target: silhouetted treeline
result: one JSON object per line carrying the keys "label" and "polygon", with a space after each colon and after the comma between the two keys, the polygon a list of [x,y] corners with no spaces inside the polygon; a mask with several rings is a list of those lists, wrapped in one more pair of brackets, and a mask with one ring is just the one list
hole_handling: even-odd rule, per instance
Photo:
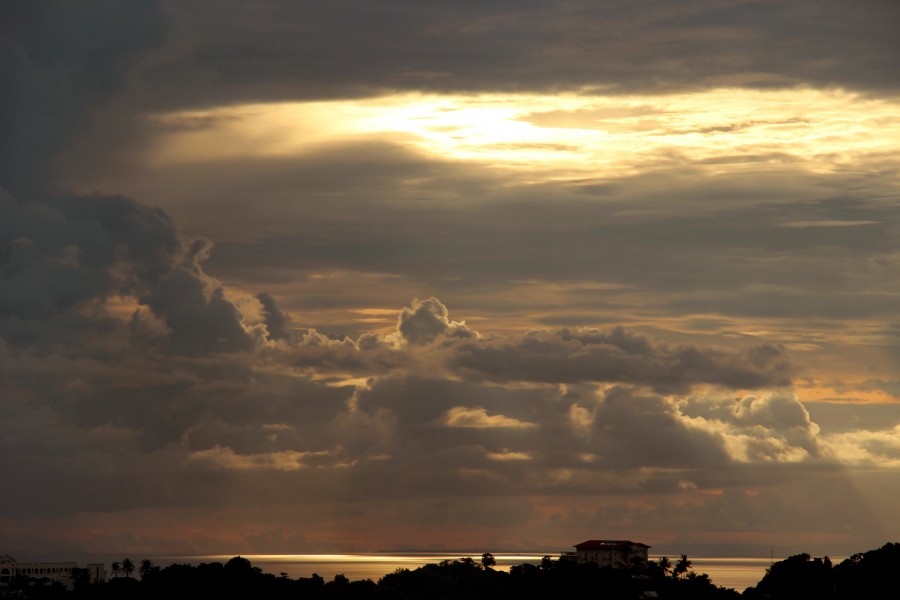
{"label": "silhouetted treeline", "polygon": [[116,577],[105,583],[91,584],[76,580],[76,591],[67,593],[62,585],[33,585],[36,581],[18,580],[25,598],[45,598],[155,600],[181,597],[219,600],[238,598],[266,600],[527,600],[588,597],[600,600],[643,600],[650,597],[665,600],[856,600],[900,599],[900,544],[890,543],[877,550],[856,554],[835,566],[829,559],[800,554],[772,564],[761,581],[741,594],[715,585],[707,575],[693,572],[686,555],[674,566],[667,558],[624,569],[612,569],[545,557],[539,565],[525,564],[513,566],[508,573],[492,569],[494,558],[487,552],[479,563],[469,557],[429,564],[413,570],[401,569],[382,577],[377,583],[370,580],[351,581],[341,574],[327,582],[317,575],[293,579],[266,573],[240,556],[224,564],[216,562],[197,565],[173,564],[162,569],[145,560],[140,580],[129,577]]}
{"label": "silhouetted treeline", "polygon": [[625,569],[601,568],[594,564],[578,564],[573,561],[544,559],[540,565],[525,564],[514,566],[507,572],[493,569],[493,556],[486,552],[479,563],[469,557],[427,565],[413,570],[401,569],[384,576],[376,583],[370,580],[352,581],[340,574],[327,582],[317,575],[297,579],[265,573],[245,558],[235,557],[224,564],[216,562],[197,565],[175,564],[162,568],[146,566],[140,580],[129,577],[116,577],[105,583],[79,586],[74,592],[65,593],[60,587],[29,590],[29,597],[58,597],[109,600],[151,600],[172,598],[290,600],[525,600],[585,596],[597,599],[632,600],[654,597],[671,600],[733,600],[739,597],[735,591],[716,587],[706,575],[698,575],[687,569],[677,573],[654,562]]}
{"label": "silhouetted treeline", "polygon": [[762,579],[756,586],[745,591],[743,596],[751,600],[764,599],[787,600],[861,600],[900,599],[900,544],[889,543],[879,549],[853,555],[835,566],[828,557],[815,558],[807,554],[799,554],[773,564]]}

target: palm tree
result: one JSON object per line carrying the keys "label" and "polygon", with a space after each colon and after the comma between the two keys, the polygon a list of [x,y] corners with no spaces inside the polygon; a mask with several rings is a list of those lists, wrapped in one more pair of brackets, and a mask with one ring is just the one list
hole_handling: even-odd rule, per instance
{"label": "palm tree", "polygon": [[120,573],[121,569],[121,567],[120,563],[116,561],[117,562],[112,562],[111,565],[112,577],[118,577]]}
{"label": "palm tree", "polygon": [[135,569],[134,563],[132,562],[130,558],[125,558],[122,563],[121,568],[123,574],[127,577],[131,577]]}
{"label": "palm tree", "polygon": [[677,578],[687,573],[691,569],[692,563],[688,558],[686,554],[682,554],[680,559],[676,564],[673,570],[673,577]]}
{"label": "palm tree", "polygon": [[663,574],[663,576],[668,576],[672,569],[672,565],[670,560],[665,555],[658,560],[658,567]]}
{"label": "palm tree", "polygon": [[139,569],[139,573],[142,580],[147,576],[146,575],[154,570],[154,565],[150,559],[142,559]]}

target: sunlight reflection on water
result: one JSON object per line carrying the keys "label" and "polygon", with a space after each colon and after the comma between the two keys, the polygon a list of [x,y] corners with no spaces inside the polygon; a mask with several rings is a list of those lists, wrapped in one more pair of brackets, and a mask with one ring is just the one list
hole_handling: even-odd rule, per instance
{"label": "sunlight reflection on water", "polygon": [[[242,555],[264,571],[278,575],[284,572],[289,578],[310,577],[314,572],[327,580],[333,579],[336,574],[343,574],[352,580],[367,579],[377,581],[383,576],[400,568],[414,569],[427,564],[468,556],[480,563],[481,553],[411,553],[325,554],[283,555],[275,554],[248,554]],[[715,585],[742,590],[758,583],[771,563],[770,558],[699,558],[689,557],[693,564],[693,570],[698,573],[706,573]],[[511,566],[524,563],[539,564],[543,556],[558,557],[558,553],[495,553],[496,569],[508,571]],[[155,564],[166,565],[174,562],[196,564],[203,562],[225,562],[235,555],[208,555],[202,556],[158,557],[154,559]]]}

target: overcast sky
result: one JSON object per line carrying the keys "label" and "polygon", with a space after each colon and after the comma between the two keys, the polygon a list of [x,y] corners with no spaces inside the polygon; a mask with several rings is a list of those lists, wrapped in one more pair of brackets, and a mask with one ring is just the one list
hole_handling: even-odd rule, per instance
{"label": "overcast sky", "polygon": [[893,0],[500,0],[39,1],[7,0],[0,7],[0,407],[0,540],[6,553],[250,554],[422,549],[555,551],[592,538],[633,538],[669,554],[849,554],[900,540],[900,40],[900,6]]}

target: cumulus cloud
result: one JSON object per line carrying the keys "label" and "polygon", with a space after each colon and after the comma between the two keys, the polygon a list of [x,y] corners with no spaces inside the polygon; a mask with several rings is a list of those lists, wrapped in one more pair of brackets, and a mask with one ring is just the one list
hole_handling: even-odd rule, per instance
{"label": "cumulus cloud", "polygon": [[134,328],[159,330],[151,321],[158,317],[166,326],[171,351],[190,353],[248,350],[254,343],[235,304],[228,300],[218,282],[203,273],[202,262],[209,255],[210,243],[184,244],[171,218],[162,211],[119,196],[75,196],[56,192],[23,202],[0,189],[0,281],[0,328],[9,340],[24,344],[40,340],[42,328],[54,322],[56,327],[75,327],[74,318],[83,324],[92,321],[108,329],[116,326],[107,309],[110,303],[124,299],[151,309],[153,317],[139,310],[134,313]]}
{"label": "cumulus cloud", "polygon": [[274,340],[284,339],[288,337],[289,331],[289,326],[291,321],[290,316],[279,308],[276,301],[272,296],[265,292],[261,292],[256,296],[263,308],[264,314],[264,322],[266,326],[268,338]]}
{"label": "cumulus cloud", "polygon": [[454,362],[462,371],[494,379],[560,383],[590,381],[620,382],[647,385],[664,392],[683,391],[698,383],[711,383],[733,388],[755,388],[786,385],[790,383],[791,367],[784,350],[774,345],[758,345],[735,352],[720,349],[659,344],[619,326],[607,332],[590,329],[569,329],[532,331],[518,339],[496,343],[462,345]]}
{"label": "cumulus cloud", "polygon": [[736,398],[721,396],[691,396],[681,401],[680,406],[685,415],[696,418],[698,425],[721,436],[730,455],[736,460],[743,462],[767,461],[796,462],[808,460],[829,460],[832,456],[820,442],[820,427],[810,419],[810,414],[794,393],[770,393],[762,395],[748,395]]}
{"label": "cumulus cloud", "polygon": [[403,308],[399,317],[397,329],[404,340],[409,344],[422,345],[433,342],[439,337],[464,339],[476,336],[463,322],[450,321],[448,308],[436,298],[432,297],[424,300],[413,299],[411,307]]}
{"label": "cumulus cloud", "polygon": [[[587,382],[620,383],[647,386],[661,393],[685,392],[697,384],[710,384],[735,389],[756,389],[790,385],[793,368],[783,347],[769,344],[756,344],[737,349],[661,343],[622,327],[614,327],[608,331],[586,329],[533,330],[521,336],[480,336],[463,322],[450,321],[448,308],[436,297],[422,301],[414,299],[410,307],[401,309],[395,332],[383,334],[364,333],[355,340],[349,337],[334,339],[311,329],[298,335],[294,343],[271,354],[278,360],[300,367],[315,367],[375,374],[393,370],[414,372],[426,368],[471,379],[510,383],[518,382],[575,384]],[[587,417],[579,414],[572,417],[583,421]]]}
{"label": "cumulus cloud", "polygon": [[139,299],[164,320],[171,332],[170,339],[172,350],[179,353],[196,354],[248,350],[253,347],[254,342],[242,325],[242,315],[235,305],[226,298],[221,287],[206,281],[187,269],[178,266]]}
{"label": "cumulus cloud", "polygon": [[[43,324],[63,325],[63,320],[94,323],[100,329],[116,329],[116,322],[104,308],[109,301],[126,297],[149,308],[167,327],[171,350],[193,353],[250,349],[253,341],[243,326],[240,312],[214,280],[204,275],[201,264],[209,255],[209,243],[184,244],[172,219],[163,211],[120,196],[98,194],[78,195],[54,190],[54,157],[89,120],[90,108],[124,86],[128,71],[140,55],[161,41],[166,21],[157,2],[147,1],[128,3],[96,1],[79,4],[13,2],[4,7],[3,43],[7,60],[2,61],[4,88],[0,103],[4,131],[0,187],[0,332],[18,343],[28,343],[38,336],[65,337],[47,333]],[[136,330],[160,329],[135,325]],[[135,320],[147,314],[137,310]]]}
{"label": "cumulus cloud", "polygon": [[619,467],[669,467],[692,468],[729,464],[730,458],[725,451],[721,438],[715,433],[704,429],[683,416],[675,403],[665,397],[638,393],[626,387],[617,387],[605,392],[597,409],[597,413],[591,436],[584,449]]}
{"label": "cumulus cloud", "polygon": [[170,218],[163,212],[121,197],[52,195],[47,202],[22,202],[0,188],[0,273],[5,281],[0,302],[0,312],[12,317],[45,321],[59,312],[70,310],[91,300],[102,300],[113,294],[136,294],[153,285],[170,269],[180,244],[177,232]]}
{"label": "cumulus cloud", "polygon": [[889,469],[896,469],[900,464],[900,425],[880,430],[857,430],[823,436],[823,445],[843,464],[850,466],[859,466]]}

